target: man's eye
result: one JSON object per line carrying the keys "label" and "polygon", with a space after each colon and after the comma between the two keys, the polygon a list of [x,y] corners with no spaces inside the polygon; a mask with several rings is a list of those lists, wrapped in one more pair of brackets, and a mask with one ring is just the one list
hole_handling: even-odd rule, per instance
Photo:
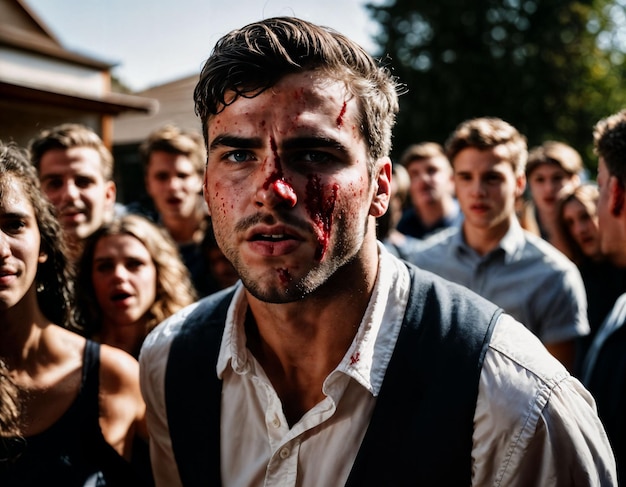
{"label": "man's eye", "polygon": [[331,162],[336,159],[330,154],[326,152],[320,151],[306,151],[297,154],[294,156],[294,160],[317,164],[323,164]]}
{"label": "man's eye", "polygon": [[75,182],[77,187],[82,188],[87,188],[91,186],[91,185],[95,183],[92,179],[84,177],[79,177],[81,178],[76,178]]}
{"label": "man's eye", "polygon": [[63,181],[58,179],[52,179],[46,181],[43,186],[45,190],[53,190],[60,189],[63,185]]}
{"label": "man's eye", "polygon": [[130,260],[126,262],[126,268],[130,270],[135,271],[141,268],[144,264],[145,263],[139,260]]}
{"label": "man's eye", "polygon": [[251,159],[249,152],[241,150],[233,151],[226,154],[224,158],[230,162],[239,163],[245,162]]}
{"label": "man's eye", "polygon": [[95,270],[98,272],[103,273],[111,271],[114,267],[113,263],[109,262],[101,262],[97,264],[96,263]]}

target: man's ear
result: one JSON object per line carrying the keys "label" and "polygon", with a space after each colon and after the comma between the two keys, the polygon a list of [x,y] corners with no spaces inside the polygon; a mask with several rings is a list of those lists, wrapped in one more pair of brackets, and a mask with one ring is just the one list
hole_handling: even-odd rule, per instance
{"label": "man's ear", "polygon": [[526,178],[525,174],[521,173],[523,174],[517,176],[516,179],[515,196],[517,197],[521,197],[524,193],[524,191],[526,187]]}
{"label": "man's ear", "polygon": [[116,200],[116,185],[114,181],[108,181],[106,184],[105,197],[109,203],[113,206]]}
{"label": "man's ear", "polygon": [[109,218],[113,217],[115,211],[116,195],[116,185],[114,181],[109,181],[105,184],[107,185],[105,190],[106,208],[107,209]]}
{"label": "man's ear", "polygon": [[616,176],[611,176],[609,182],[609,208],[613,216],[618,217],[621,215],[624,210],[625,189],[623,184]]}
{"label": "man's ear", "polygon": [[380,158],[376,163],[376,168],[374,173],[373,184],[375,189],[370,207],[369,214],[377,218],[385,214],[389,205],[391,194],[392,164],[388,157]]}

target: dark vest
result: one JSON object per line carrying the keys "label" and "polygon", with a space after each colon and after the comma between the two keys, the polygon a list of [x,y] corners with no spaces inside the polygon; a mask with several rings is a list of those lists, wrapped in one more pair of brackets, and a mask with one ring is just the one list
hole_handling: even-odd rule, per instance
{"label": "dark vest", "polygon": [[[493,304],[464,288],[409,265],[412,283],[404,321],[377,400],[370,423],[348,479],[346,486],[415,485],[459,486],[470,485],[473,420],[482,365],[495,322],[502,311]],[[171,439],[181,479],[185,487],[195,486],[220,485],[220,437],[221,383],[215,372],[227,311],[234,291],[230,289],[205,298],[190,315],[172,342],[165,377],[165,399]]]}

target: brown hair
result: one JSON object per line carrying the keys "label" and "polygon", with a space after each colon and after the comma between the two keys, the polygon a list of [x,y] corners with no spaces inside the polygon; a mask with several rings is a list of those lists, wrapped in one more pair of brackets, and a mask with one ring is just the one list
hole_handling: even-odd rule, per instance
{"label": "brown hair", "polygon": [[358,99],[361,115],[359,126],[373,161],[390,154],[392,131],[398,107],[399,85],[386,67],[380,65],[361,47],[343,35],[329,28],[320,26],[292,17],[276,17],[250,24],[227,34],[218,41],[203,68],[194,95],[196,113],[200,117],[206,143],[208,119],[241,97],[254,97],[275,85],[280,80],[289,74],[316,71],[321,75],[344,82],[349,92]]}
{"label": "brown hair", "polygon": [[140,145],[140,152],[144,166],[144,170],[147,170],[152,152],[157,151],[162,151],[171,154],[179,154],[188,157],[192,163],[194,168],[198,174],[203,175],[204,167],[206,159],[206,154],[200,133],[191,131],[186,131],[174,125],[168,124],[152,132],[144,142]]}
{"label": "brown hair", "polygon": [[481,150],[488,149],[503,145],[508,149],[510,162],[516,175],[523,175],[528,154],[526,138],[514,127],[502,119],[491,117],[469,119],[459,124],[447,140],[444,146],[449,160],[454,166],[454,159],[461,150],[471,147]]}
{"label": "brown hair", "polygon": [[102,173],[105,181],[111,181],[113,178],[113,168],[114,164],[112,155],[99,136],[92,130],[84,125],[68,123],[59,125],[50,129],[44,130],[35,138],[31,140],[29,148],[31,155],[31,160],[39,172],[42,157],[47,152],[54,149],[68,149],[76,147],[88,147],[96,150],[100,156]]}
{"label": "brown hair", "polygon": [[610,174],[615,176],[621,181],[622,185],[626,185],[626,108],[617,113],[601,120],[595,125],[593,134],[594,138],[594,149],[596,154],[603,159]]}
{"label": "brown hair", "polygon": [[403,167],[408,167],[412,162],[437,157],[441,157],[447,160],[447,157],[442,146],[435,142],[423,142],[418,144],[414,144],[407,147],[401,156],[399,162]]}
{"label": "brown hair", "polygon": [[583,168],[582,158],[578,152],[572,147],[564,143],[556,141],[547,141],[539,146],[535,147],[529,152],[526,170],[526,176],[530,177],[531,173],[541,165],[548,164],[558,166],[570,176],[577,175]]}

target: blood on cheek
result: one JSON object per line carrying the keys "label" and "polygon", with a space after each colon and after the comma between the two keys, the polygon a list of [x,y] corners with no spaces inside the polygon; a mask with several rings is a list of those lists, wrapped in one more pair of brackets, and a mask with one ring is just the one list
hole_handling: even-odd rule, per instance
{"label": "blood on cheek", "polygon": [[315,254],[316,260],[322,260],[328,248],[333,219],[333,215],[338,193],[338,185],[336,184],[326,186],[322,185],[320,177],[315,175],[309,175],[306,190],[306,197],[305,204],[308,212],[317,230],[318,247]]}

